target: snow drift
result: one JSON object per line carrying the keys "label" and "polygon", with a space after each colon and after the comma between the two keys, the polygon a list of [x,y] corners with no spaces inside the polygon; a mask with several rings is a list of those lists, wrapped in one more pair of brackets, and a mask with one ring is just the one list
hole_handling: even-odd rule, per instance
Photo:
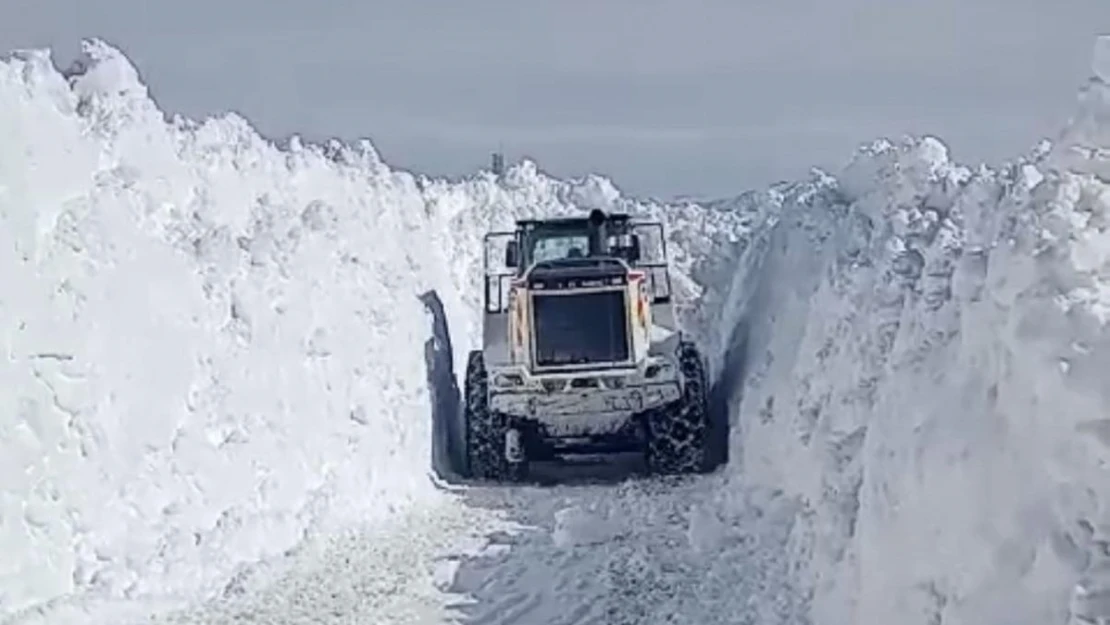
{"label": "snow drift", "polygon": [[1110,377],[1110,231],[1110,40],[1098,42],[1094,76],[1081,94],[1079,112],[1058,139],[997,171],[955,165],[939,140],[880,141],[863,149],[841,174],[781,189],[775,227],[754,242],[767,251],[734,289],[744,305],[732,314],[746,325],[748,342],[735,446],[742,447],[742,461],[732,466],[738,480],[779,487],[798,499],[803,509],[788,548],[791,560],[813,589],[812,617],[817,623],[1070,623],[1110,617]]}
{"label": "snow drift", "polygon": [[20,55],[0,65],[0,263],[5,281],[0,309],[7,357],[1,366],[0,501],[0,614],[71,593],[138,599],[173,599],[219,588],[238,565],[283,553],[324,520],[385,520],[396,508],[434,500],[425,476],[427,432],[422,354],[412,347],[423,340],[422,307],[408,290],[443,286],[440,229],[426,214],[413,178],[385,171],[371,150],[274,149],[234,116],[201,124],[165,123],[130,64],[111,48],[91,43],[84,67],[64,78],[41,52]]}
{"label": "snow drift", "polygon": [[[406,513],[459,505],[429,484],[430,425],[422,346],[431,330],[418,295],[434,289],[443,301],[453,335],[457,371],[478,333],[480,236],[520,215],[555,214],[597,207],[651,213],[669,224],[686,319],[713,350],[713,366],[734,409],[733,462],[721,481],[737,492],[751,485],[779,489],[801,508],[784,551],[817,623],[1039,623],[1097,616],[1110,591],[1109,569],[1107,340],[1110,96],[1104,59],[1084,92],[1079,113],[1060,138],[999,171],[957,166],[936,138],[881,141],[862,149],[845,171],[709,204],[669,204],[626,199],[604,178],[555,181],[525,162],[498,178],[484,173],[461,181],[434,180],[388,168],[368,143],[274,146],[234,115],[203,121],[165,120],[126,58],[105,44],[91,42],[80,65],[62,74],[38,51],[0,61],[0,320],[6,354],[0,373],[0,614],[48,614],[62,606],[121,600],[140,612],[216,596],[242,567],[285,554],[309,535],[367,523],[383,538],[404,537]],[[721,495],[712,526],[758,523],[761,515],[727,506],[751,497]]]}

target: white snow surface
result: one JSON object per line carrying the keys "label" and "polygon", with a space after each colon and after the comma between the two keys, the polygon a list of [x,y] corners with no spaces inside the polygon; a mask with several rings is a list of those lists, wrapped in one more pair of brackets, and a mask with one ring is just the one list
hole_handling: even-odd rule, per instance
{"label": "white snow surface", "polygon": [[942,143],[929,137],[897,144],[881,141],[863,150],[837,179],[815,184],[785,203],[749,295],[750,340],[743,397],[739,404],[743,461],[733,467],[739,480],[782,488],[803,507],[788,549],[813,588],[812,619],[819,623],[1070,623],[1110,617],[1110,332],[1108,322],[1110,283],[1110,183],[1099,160],[1110,146],[1110,84],[1095,76],[1084,89],[1078,114],[1054,146],[1043,145],[1002,171],[972,170],[951,162]]}
{"label": "white snow surface", "polygon": [[[234,115],[201,121],[165,120],[125,56],[94,40],[78,68],[59,73],[45,51],[22,52],[0,61],[0,367],[0,617],[10,623],[143,623],[155,612],[174,622],[393,623],[640,623],[1079,624],[1110,618],[1110,151],[1110,96],[1103,40],[1076,114],[1058,136],[1000,170],[959,166],[936,137],[911,137],[864,146],[844,170],[718,202],[667,204],[626,198],[606,179],[552,180],[526,161],[499,178],[484,173],[459,181],[430,179],[387,167],[369,144],[273,145]],[[418,295],[435,289],[445,304],[458,372],[479,335],[481,235],[519,216],[561,214],[597,207],[652,214],[667,221],[686,321],[703,341],[732,410],[731,464],[717,475],[689,480],[534,488],[439,490],[428,480],[432,408],[423,355],[431,324]]]}
{"label": "white snow surface", "polygon": [[442,502],[426,477],[429,433],[422,342],[427,334],[415,289],[454,287],[444,270],[445,224],[428,214],[414,178],[384,170],[371,150],[339,150],[332,158],[315,148],[275,149],[234,116],[201,124],[166,123],[128,62],[113,49],[93,42],[85,72],[66,80],[41,52],[18,55],[0,64],[0,264],[4,285],[0,299],[5,359],[0,367],[0,554],[0,613],[10,614],[65,595],[166,601],[219,590],[238,566],[280,554],[326,523],[389,521],[398,511]]}

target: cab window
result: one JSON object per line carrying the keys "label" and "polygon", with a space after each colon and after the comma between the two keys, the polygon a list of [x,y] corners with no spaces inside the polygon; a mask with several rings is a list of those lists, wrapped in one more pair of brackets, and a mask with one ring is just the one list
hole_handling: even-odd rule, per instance
{"label": "cab window", "polygon": [[539,262],[587,256],[589,247],[589,239],[587,235],[571,234],[565,235],[551,235],[536,238],[532,251],[532,262]]}

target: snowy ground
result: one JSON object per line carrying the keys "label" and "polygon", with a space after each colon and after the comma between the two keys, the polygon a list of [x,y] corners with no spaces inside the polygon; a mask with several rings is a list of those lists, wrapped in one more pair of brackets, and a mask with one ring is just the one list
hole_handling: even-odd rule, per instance
{"label": "snowy ground", "polygon": [[[0,62],[0,325],[7,357],[0,366],[0,611],[5,623],[103,623],[154,622],[391,623],[593,623],[1080,623],[1110,617],[1110,387],[1106,383],[1110,304],[1110,44],[1101,46],[1077,115],[1061,136],[999,172],[951,164],[943,144],[931,138],[867,145],[844,171],[715,203],[667,206],[624,199],[606,180],[553,181],[525,162],[498,181],[484,174],[458,182],[426,179],[386,168],[370,146],[268,146],[239,118],[166,123],[124,57],[95,43],[80,73],[64,77],[39,53]],[[477,336],[480,234],[521,214],[566,213],[576,207],[621,208],[663,216],[671,228],[680,290],[694,303],[682,313],[710,348],[733,423],[730,467],[710,478],[497,489],[438,489],[428,475],[436,413],[453,400],[445,359],[458,371]],[[450,329],[451,352],[433,338],[436,324]]]}

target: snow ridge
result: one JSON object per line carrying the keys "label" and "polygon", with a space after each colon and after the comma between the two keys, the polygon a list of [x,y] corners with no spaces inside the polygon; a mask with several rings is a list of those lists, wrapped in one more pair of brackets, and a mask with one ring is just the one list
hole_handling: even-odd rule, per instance
{"label": "snow ridge", "polygon": [[423,308],[415,294],[422,289],[458,290],[445,273],[446,224],[425,205],[415,177],[387,170],[369,146],[305,147],[294,139],[285,151],[266,143],[239,117],[166,123],[127,59],[104,43],[88,42],[83,65],[67,77],[56,71],[41,51],[17,55],[0,65],[0,134],[11,139],[0,150],[1,265],[7,268],[0,314],[5,332],[0,435],[4,480],[0,493],[1,613],[10,614],[65,595],[175,603],[219,591],[237,567],[284,553],[313,531],[350,521],[385,523],[400,511],[445,503],[426,478],[429,432],[421,343],[426,337]]}
{"label": "snow ridge", "polygon": [[1080,623],[1108,617],[1104,599],[1110,591],[1110,501],[1105,486],[1110,459],[1110,392],[1105,382],[1110,349],[1105,297],[1110,284],[1110,245],[1105,226],[1110,215],[1110,172],[1105,168],[1110,138],[1110,87],[1097,75],[1081,93],[1079,111],[1055,144],[1046,143],[1000,171],[968,169],[952,163],[943,144],[932,138],[877,142],[864,148],[837,179],[821,178],[788,193],[742,316],[751,324],[736,440],[744,461],[732,467],[737,481],[781,487],[804,507],[787,550],[813,589],[812,619],[818,623]]}

